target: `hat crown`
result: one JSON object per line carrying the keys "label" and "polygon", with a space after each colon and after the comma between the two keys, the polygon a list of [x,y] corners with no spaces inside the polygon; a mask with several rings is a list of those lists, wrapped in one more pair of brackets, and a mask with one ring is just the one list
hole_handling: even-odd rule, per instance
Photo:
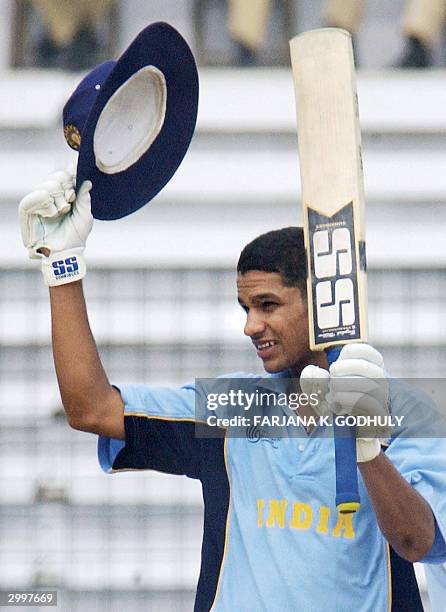
{"label": "hat crown", "polygon": [[95,103],[101,88],[116,65],[116,61],[109,60],[100,64],[91,70],[78,85],[66,103],[63,109],[63,124],[65,137],[69,146],[75,150],[79,150],[83,131],[89,115]]}

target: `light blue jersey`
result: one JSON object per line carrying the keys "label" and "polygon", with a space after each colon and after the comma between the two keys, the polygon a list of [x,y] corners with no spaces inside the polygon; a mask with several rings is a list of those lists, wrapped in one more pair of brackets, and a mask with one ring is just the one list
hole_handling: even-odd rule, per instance
{"label": "light blue jersey", "polygon": [[442,564],[433,565],[429,564],[425,566],[425,571],[427,583],[429,599],[431,604],[432,612],[446,612],[446,565]]}
{"label": "light blue jersey", "polygon": [[[274,438],[249,436],[234,438],[224,432],[219,438],[198,438],[195,434],[195,387],[191,385],[175,390],[142,386],[124,386],[120,388],[125,405],[126,443],[100,437],[98,450],[101,467],[108,472],[130,469],[152,469],[201,479],[205,508],[202,562],[195,606],[196,612],[252,612],[301,612],[386,612],[392,608],[392,587],[389,546],[380,532],[367,491],[359,473],[361,508],[355,515],[339,515],[335,506],[335,480],[334,445],[332,437],[323,437],[317,429],[309,436]],[[392,437],[386,455],[402,475],[430,504],[436,519],[436,536],[434,544],[424,561],[446,562],[446,439],[408,437],[402,428]],[[427,397],[391,380],[391,410],[394,415],[414,413],[422,416],[429,401]]]}

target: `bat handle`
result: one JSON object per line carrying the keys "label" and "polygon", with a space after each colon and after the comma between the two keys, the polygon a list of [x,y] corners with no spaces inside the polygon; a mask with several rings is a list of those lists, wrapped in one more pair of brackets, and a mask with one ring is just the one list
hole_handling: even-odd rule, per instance
{"label": "bat handle", "polygon": [[[354,426],[342,426],[334,424],[335,463],[336,471],[336,505],[339,512],[343,514],[354,513],[359,509],[360,505],[356,456],[356,435]],[[329,365],[336,361],[339,356],[342,347],[336,346],[327,350],[326,352]]]}

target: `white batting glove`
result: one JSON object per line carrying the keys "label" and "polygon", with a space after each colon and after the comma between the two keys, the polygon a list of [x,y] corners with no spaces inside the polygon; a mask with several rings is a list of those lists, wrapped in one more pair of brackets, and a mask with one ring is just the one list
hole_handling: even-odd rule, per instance
{"label": "white batting glove", "polygon": [[312,407],[319,417],[324,417],[331,416],[333,412],[328,402],[330,387],[330,376],[329,371],[314,365],[307,365],[302,371],[300,377],[300,385],[302,392],[308,396],[308,397],[317,395],[318,401]]}
{"label": "white batting glove", "polygon": [[[343,347],[338,359],[330,367],[329,372],[315,366],[307,366],[301,373],[301,388],[304,393],[319,393],[320,400],[314,409],[321,416],[326,416],[332,413],[345,416],[349,415],[370,417],[389,416],[389,387],[385,374],[382,356],[376,349],[366,344],[351,344]],[[381,438],[387,438],[389,434],[388,427],[377,424],[366,427],[357,427],[357,459],[358,463],[373,460],[380,452]]]}
{"label": "white batting glove", "polygon": [[87,238],[92,228],[93,222],[89,192],[92,186],[90,181],[84,181],[76,197],[74,177],[69,171],[61,171],[53,174],[43,183],[21,200],[19,207],[19,217],[23,242],[28,251],[29,257],[33,259],[41,259],[44,279],[48,286],[57,286],[80,280],[86,275],[86,266],[83,254]]}

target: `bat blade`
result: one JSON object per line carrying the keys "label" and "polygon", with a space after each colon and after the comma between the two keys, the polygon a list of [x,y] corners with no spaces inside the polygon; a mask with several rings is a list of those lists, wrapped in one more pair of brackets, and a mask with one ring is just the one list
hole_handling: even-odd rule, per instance
{"label": "bat blade", "polygon": [[360,125],[359,121],[355,71],[351,38],[347,31],[334,28],[326,28],[307,32],[290,40],[290,46],[295,90],[305,238],[308,270],[307,284],[309,317],[310,346],[311,350],[319,350],[353,341],[367,341],[366,263],[365,252],[364,199]]}

